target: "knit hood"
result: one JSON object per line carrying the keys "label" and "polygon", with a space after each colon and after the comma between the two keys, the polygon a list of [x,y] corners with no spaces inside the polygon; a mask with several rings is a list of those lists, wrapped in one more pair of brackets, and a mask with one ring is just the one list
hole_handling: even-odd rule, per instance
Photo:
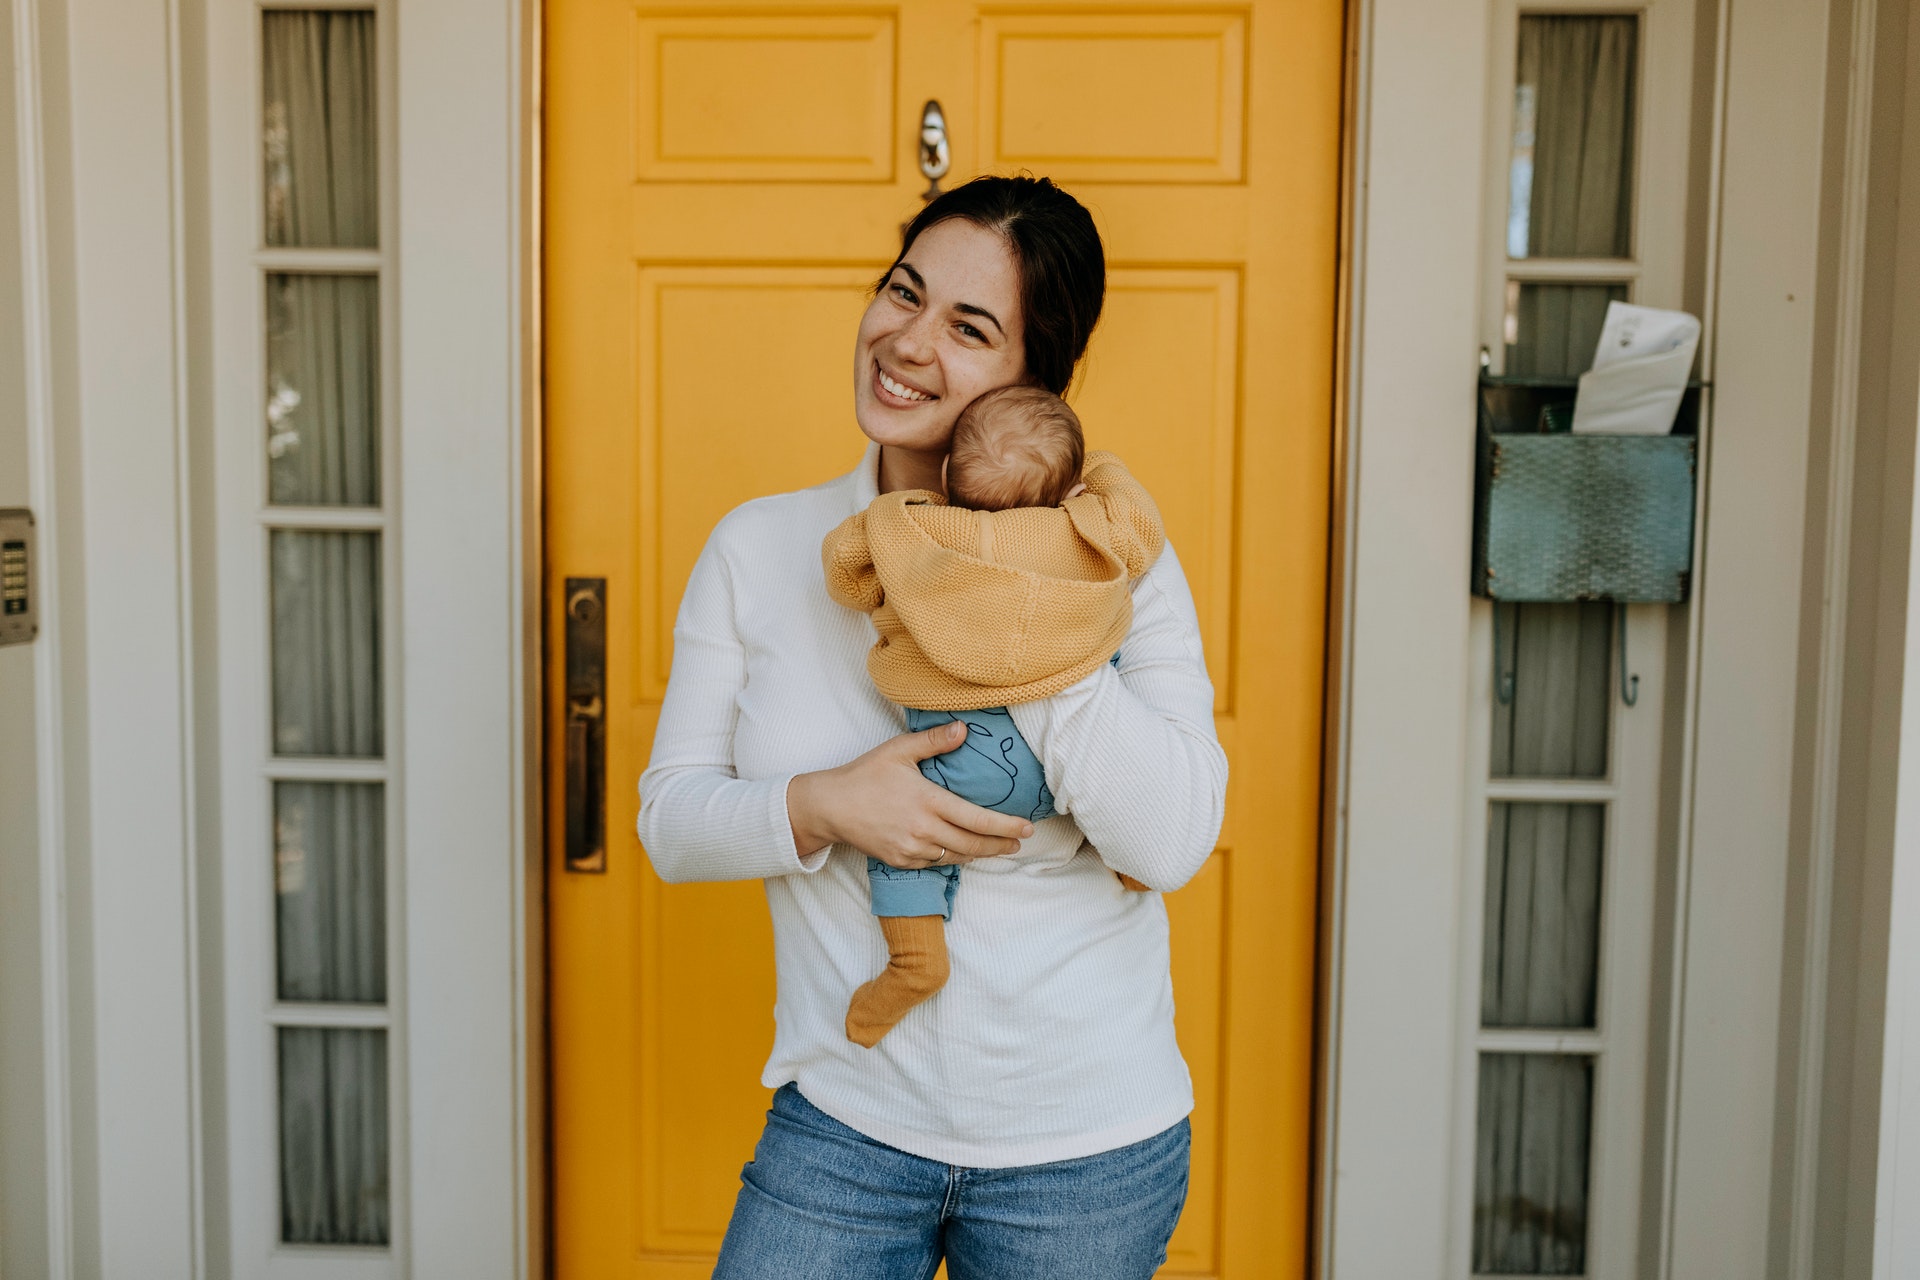
{"label": "knit hood", "polygon": [[868,656],[869,673],[880,691],[899,704],[932,710],[965,710],[1037,700],[1059,692],[1088,675],[1118,650],[1132,623],[1131,581],[1150,569],[1164,545],[1164,530],[1153,499],[1112,453],[1093,452],[1083,474],[1086,492],[1054,508],[1018,508],[990,514],[949,506],[939,494],[921,490],[884,493],[829,534],[822,546],[826,585],[835,602],[871,613],[880,638]]}

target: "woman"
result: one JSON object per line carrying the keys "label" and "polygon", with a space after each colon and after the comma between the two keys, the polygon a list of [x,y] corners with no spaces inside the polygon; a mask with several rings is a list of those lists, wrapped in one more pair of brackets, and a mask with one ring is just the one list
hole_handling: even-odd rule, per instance
{"label": "woman", "polygon": [[[870,446],[855,472],[817,488],[750,501],[719,522],[692,573],[676,624],[673,666],[649,768],[641,781],[640,838],[667,881],[764,878],[774,924],[778,986],[776,1039],[762,1081],[777,1090],[764,1134],[744,1175],[716,1277],[931,1277],[944,1256],[953,1279],[1149,1277],[1162,1260],[1186,1192],[1192,1086],[1175,1042],[1165,913],[1159,893],[1125,893],[1111,869],[1168,892],[1199,870],[1220,831],[1226,775],[1190,592],[1171,547],[1134,587],[1134,622],[1119,659],[1054,698],[1012,708],[1020,732],[1037,750],[1063,816],[1034,825],[971,805],[921,777],[917,762],[960,746],[961,725],[902,735],[903,713],[872,688],[864,663],[874,635],[867,617],[826,598],[818,549],[826,532],[884,490],[941,488],[941,465],[957,414],[981,392],[1025,381],[1064,391],[1101,311],[1104,252],[1085,208],[1043,178],[980,178],[930,202],[904,231],[902,253],[879,285],[855,339],[855,417]],[[850,1043],[843,1030],[848,998],[887,958],[869,908],[863,852],[894,866],[969,865],[948,933],[952,972],[942,994],[914,1010],[873,1050]]]}

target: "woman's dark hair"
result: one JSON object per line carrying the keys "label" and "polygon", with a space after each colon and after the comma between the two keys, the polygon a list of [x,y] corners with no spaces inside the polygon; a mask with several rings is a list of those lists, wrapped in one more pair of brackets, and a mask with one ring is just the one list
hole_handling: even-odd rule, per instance
{"label": "woman's dark hair", "polygon": [[[1089,212],[1074,198],[1047,178],[981,176],[933,199],[905,226],[896,267],[922,232],[940,222],[957,217],[1002,235],[1011,248],[1019,272],[1026,364],[1030,378],[1056,395],[1065,391],[1102,310],[1105,282],[1104,248]],[[891,265],[877,287],[883,288],[893,269]]]}

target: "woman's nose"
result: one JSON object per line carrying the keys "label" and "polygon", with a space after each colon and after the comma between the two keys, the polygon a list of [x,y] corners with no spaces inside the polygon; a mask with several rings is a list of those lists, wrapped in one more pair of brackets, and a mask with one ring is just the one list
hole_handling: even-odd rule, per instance
{"label": "woman's nose", "polygon": [[932,360],[934,331],[931,317],[923,315],[916,317],[896,333],[893,343],[895,354],[903,361],[918,364],[926,364]]}

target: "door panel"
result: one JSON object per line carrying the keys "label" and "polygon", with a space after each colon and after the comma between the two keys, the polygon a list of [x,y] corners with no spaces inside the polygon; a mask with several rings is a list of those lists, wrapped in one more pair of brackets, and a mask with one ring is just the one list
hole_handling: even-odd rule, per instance
{"label": "door panel", "polygon": [[1064,183],[1229,182],[1242,178],[1245,107],[1245,13],[1024,13],[993,11],[980,20],[981,135],[992,148],[983,168],[1001,173],[1026,168]]}
{"label": "door panel", "polygon": [[1334,0],[1117,10],[1073,3],[974,5],[953,0],[866,7],[681,3],[653,10],[607,0],[550,0],[545,9],[543,229],[547,575],[551,634],[550,787],[560,787],[560,582],[570,574],[608,580],[608,869],[593,876],[561,870],[561,806],[550,804],[550,989],[555,1267],[561,1279],[706,1275],[768,1100],[757,1075],[771,1040],[774,984],[769,920],[759,884],[663,886],[633,837],[637,794],[667,676],[679,593],[713,523],[742,500],[827,480],[851,467],[863,445],[851,416],[850,346],[865,298],[926,185],[914,162],[920,104],[940,98],[952,133],[953,175],[1026,168],[1067,184],[1094,212],[1110,255],[1109,303],[1072,398],[1095,446],[1118,451],[1154,491],[1192,585],[1234,777],[1219,851],[1195,882],[1169,898],[1179,1033],[1196,1085],[1193,1180],[1167,1273],[1232,1276],[1296,1272],[1305,1260],[1314,911],[1333,347],[1341,12]]}
{"label": "door panel", "polygon": [[652,89],[633,94],[637,182],[889,181],[894,173],[895,22],[890,14],[651,14],[635,14],[633,85]]}

